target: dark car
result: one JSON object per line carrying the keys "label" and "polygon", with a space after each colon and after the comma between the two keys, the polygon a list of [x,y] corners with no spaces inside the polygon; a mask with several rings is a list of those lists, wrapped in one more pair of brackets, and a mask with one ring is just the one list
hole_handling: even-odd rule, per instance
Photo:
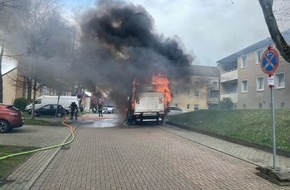
{"label": "dark car", "polygon": [[[63,106],[55,104],[49,104],[45,105],[39,108],[34,111],[34,116],[49,115],[54,116],[56,115],[58,117],[62,117],[66,114],[68,113],[68,109],[67,111]],[[30,113],[31,115],[31,110]]]}
{"label": "dark car", "polygon": [[13,128],[22,127],[24,123],[24,119],[23,115],[21,111],[15,107],[11,105],[8,105],[0,104],[0,133],[4,133],[12,129]]}

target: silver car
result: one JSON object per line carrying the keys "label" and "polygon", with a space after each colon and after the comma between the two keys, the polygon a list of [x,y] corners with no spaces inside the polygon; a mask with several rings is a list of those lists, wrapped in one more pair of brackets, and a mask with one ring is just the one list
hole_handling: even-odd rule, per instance
{"label": "silver car", "polygon": [[184,111],[178,107],[168,107],[166,110],[167,115],[174,115],[184,113]]}

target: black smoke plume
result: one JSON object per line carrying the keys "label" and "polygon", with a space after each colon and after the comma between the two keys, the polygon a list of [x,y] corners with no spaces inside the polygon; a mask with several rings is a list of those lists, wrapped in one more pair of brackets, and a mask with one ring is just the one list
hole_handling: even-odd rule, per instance
{"label": "black smoke plume", "polygon": [[[180,45],[177,41],[163,36],[155,31],[154,26],[154,21],[152,17],[142,6],[138,6],[133,4],[120,1],[100,1],[96,8],[89,10],[83,15],[81,25],[83,36],[83,45],[82,64],[86,64],[86,69],[78,68],[83,71],[84,80],[88,80],[88,77],[96,82],[97,86],[105,90],[111,91],[111,96],[114,96],[116,102],[122,102],[126,101],[126,96],[130,95],[132,88],[132,82],[136,80],[140,87],[150,85],[153,74],[163,74],[171,80],[185,78],[189,77],[191,73],[190,66],[192,59],[189,55],[185,54]],[[89,76],[87,73],[91,73]]]}

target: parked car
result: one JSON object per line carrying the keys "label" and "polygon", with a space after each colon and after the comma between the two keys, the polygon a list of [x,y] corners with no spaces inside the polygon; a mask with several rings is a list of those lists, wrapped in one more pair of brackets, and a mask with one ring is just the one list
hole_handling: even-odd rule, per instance
{"label": "parked car", "polygon": [[[55,104],[49,104],[45,105],[39,108],[34,111],[34,116],[49,115],[54,116],[56,115],[58,117],[62,117],[66,114],[68,113],[68,109],[67,111],[63,106]],[[29,113],[31,114],[31,110]]]}
{"label": "parked car", "polygon": [[112,114],[116,111],[115,110],[114,106],[104,106],[102,111],[104,115],[105,114]]}
{"label": "parked car", "polygon": [[0,104],[0,133],[4,133],[14,128],[21,127],[24,125],[24,119],[23,115],[21,111],[15,107],[11,105],[8,105]]}
{"label": "parked car", "polygon": [[166,112],[167,115],[174,115],[184,113],[184,111],[178,107],[168,107],[165,112]]}

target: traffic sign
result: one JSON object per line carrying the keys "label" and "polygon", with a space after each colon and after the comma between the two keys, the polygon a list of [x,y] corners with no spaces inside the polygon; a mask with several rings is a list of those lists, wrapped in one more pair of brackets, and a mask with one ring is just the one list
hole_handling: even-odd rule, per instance
{"label": "traffic sign", "polygon": [[279,55],[277,51],[270,46],[269,46],[267,50],[265,50],[261,58],[261,62],[260,65],[263,72],[268,75],[272,75],[276,70],[278,68],[279,62]]}
{"label": "traffic sign", "polygon": [[275,84],[274,75],[269,75],[268,80],[268,86],[270,87],[274,87]]}

